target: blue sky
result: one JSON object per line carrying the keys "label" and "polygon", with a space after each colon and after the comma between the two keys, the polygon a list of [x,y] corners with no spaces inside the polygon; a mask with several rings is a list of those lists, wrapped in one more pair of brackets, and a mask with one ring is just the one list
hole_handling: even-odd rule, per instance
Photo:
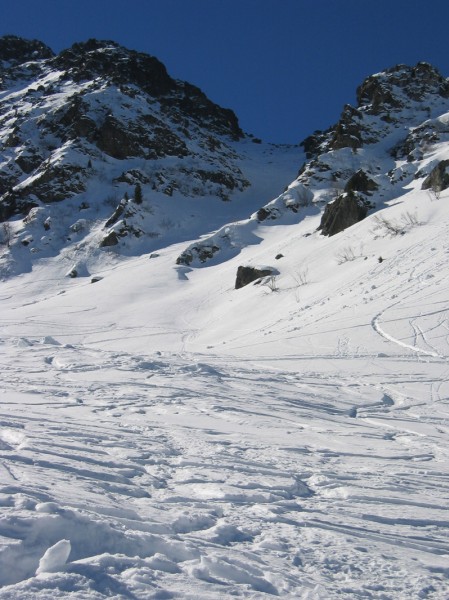
{"label": "blue sky", "polygon": [[449,0],[136,0],[0,0],[1,15],[0,34],[12,34],[39,39],[57,51],[89,38],[112,39],[127,47],[152,54],[163,62],[171,75],[197,85],[214,101],[235,111],[244,130],[268,141],[284,143],[297,143],[316,129],[326,128],[338,119],[344,103],[355,103],[355,89],[366,76],[398,63],[415,64],[422,59],[434,64],[445,76],[449,76]]}

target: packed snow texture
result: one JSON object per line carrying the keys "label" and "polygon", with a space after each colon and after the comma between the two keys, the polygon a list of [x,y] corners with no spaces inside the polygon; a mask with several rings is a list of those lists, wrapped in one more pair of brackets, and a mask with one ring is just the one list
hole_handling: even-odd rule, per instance
{"label": "packed snow texture", "polygon": [[[93,600],[104,598],[209,600],[234,598],[259,599],[275,596],[292,600],[373,599],[377,600],[442,599],[449,598],[449,479],[448,444],[449,422],[448,190],[422,190],[423,181],[439,161],[449,159],[448,98],[433,93],[379,117],[367,106],[359,111],[363,147],[333,147],[324,135],[320,154],[281,195],[274,197],[295,176],[304,156],[297,148],[277,148],[249,140],[227,141],[227,151],[251,186],[237,191],[225,203],[208,190],[201,198],[175,191],[171,197],[156,189],[147,206],[129,214],[130,223],[145,222],[144,241],[125,235],[118,250],[99,248],[106,222],[126,191],[124,183],[111,201],[104,197],[105,182],[93,175],[86,191],[50,206],[42,202],[25,217],[13,216],[2,230],[0,246],[0,381],[0,600],[66,598]],[[323,206],[341,192],[351,175],[362,168],[378,187],[367,218],[330,238],[317,231]],[[270,266],[274,275],[234,290],[238,266]],[[135,160],[118,163],[93,156],[93,169],[102,168],[108,184],[124,169],[136,168]],[[24,116],[36,110],[23,88],[5,101],[19,103]],[[52,150],[51,161],[76,158],[70,144]],[[79,88],[60,89],[61,106]],[[97,93],[116,94],[100,87]]]}
{"label": "packed snow texture", "polygon": [[[260,598],[272,596],[295,599],[370,598],[382,599],[445,598],[449,596],[448,480],[449,326],[447,297],[449,244],[446,191],[437,201],[417,185],[386,210],[389,220],[400,219],[403,211],[417,212],[417,224],[401,236],[378,230],[374,215],[331,239],[317,234],[318,217],[311,216],[294,225],[260,227],[261,244],[249,246],[231,260],[195,271],[174,265],[182,244],[166,248],[156,257],[127,258],[98,270],[98,282],[66,278],[60,259],[46,259],[31,272],[2,282],[0,451],[1,455],[0,598]],[[276,288],[261,284],[233,290],[238,264],[272,264],[278,254]]]}

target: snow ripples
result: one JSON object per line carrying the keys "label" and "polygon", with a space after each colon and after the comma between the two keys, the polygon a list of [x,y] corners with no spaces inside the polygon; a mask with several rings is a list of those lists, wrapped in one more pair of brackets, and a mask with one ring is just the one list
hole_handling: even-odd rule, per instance
{"label": "snow ripples", "polygon": [[[378,370],[360,380],[364,358],[344,357],[345,373],[316,372],[316,361],[303,361],[302,371],[271,369],[268,361],[255,364],[208,356],[138,355],[65,345],[43,339],[0,345],[4,365],[0,417],[0,530],[1,598],[25,596],[63,598],[68,592],[87,598],[110,596],[137,598],[164,597],[196,598],[277,595],[287,598],[334,598],[343,593],[358,597],[385,597],[405,598],[431,588],[442,594],[446,584],[449,524],[445,509],[449,477],[444,460],[444,389],[432,385],[432,364],[416,361],[414,373],[401,380],[402,356],[396,359],[393,378]],[[410,381],[434,390],[432,410],[410,393]],[[400,559],[401,570],[393,568]]]}

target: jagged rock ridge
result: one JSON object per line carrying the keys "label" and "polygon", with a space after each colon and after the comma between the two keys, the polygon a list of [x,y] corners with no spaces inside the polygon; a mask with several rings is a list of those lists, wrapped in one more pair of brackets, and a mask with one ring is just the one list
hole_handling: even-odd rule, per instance
{"label": "jagged rock ridge", "polygon": [[[198,87],[171,78],[159,59],[124,48],[112,41],[88,40],[57,54],[39,41],[7,36],[0,39],[0,220],[6,223],[0,243],[14,263],[25,247],[30,266],[35,256],[55,255],[70,245],[70,252],[88,262],[94,250],[115,248],[121,252],[151,251],[162,237],[170,242],[197,238],[200,232],[191,225],[202,211],[191,211],[189,199],[213,198],[227,201],[245,191],[252,183],[242,168],[242,143],[251,139],[244,135],[233,112],[213,104]],[[443,189],[447,186],[446,165],[423,159],[428,148],[449,138],[449,81],[427,62],[411,67],[402,64],[367,78],[357,89],[357,107],[346,105],[338,122],[326,131],[313,133],[302,144],[306,159],[296,178],[281,195],[265,205],[263,196],[258,208],[249,219],[217,227],[215,233],[191,244],[177,259],[179,265],[199,265],[222,260],[240,251],[242,246],[258,241],[257,228],[261,225],[295,222],[307,215],[322,213],[321,234],[336,235],[403,193],[413,180],[423,178],[423,187]],[[182,198],[187,204],[175,222],[166,202],[178,203]],[[143,189],[143,201],[136,198],[136,188]],[[275,147],[274,155],[284,150]]]}
{"label": "jagged rock ridge", "polygon": [[[172,220],[173,209],[165,211],[163,198],[172,198],[175,204],[183,199],[209,198],[226,201],[246,190],[252,184],[242,169],[239,142],[247,141],[253,146],[251,137],[245,136],[233,111],[216,105],[197,87],[189,83],[173,79],[159,60],[146,54],[124,48],[113,41],[88,40],[56,54],[42,42],[11,36],[0,37],[0,222],[24,218],[23,227],[15,226],[8,242],[17,258],[20,247],[25,246],[41,256],[58,253],[64,243],[77,241],[92,248],[123,246],[132,238],[140,240],[143,249],[175,228],[185,229],[190,224],[187,205],[178,222]],[[65,240],[55,241],[55,233],[51,226],[44,230],[42,224],[52,222],[65,223]],[[134,189],[141,185],[144,202],[134,202]],[[120,219],[109,220],[118,207],[125,207]]]}
{"label": "jagged rock ridge", "polygon": [[180,264],[201,265],[210,257],[201,252],[204,246],[215,249],[214,256],[216,261],[221,251],[224,257],[239,251],[242,229],[254,232],[258,224],[285,223],[296,221],[312,213],[324,211],[319,229],[323,235],[334,235],[359,221],[375,210],[383,209],[389,200],[405,193],[407,186],[416,179],[425,178],[435,169],[431,178],[426,179],[424,186],[442,189],[446,186],[446,166],[436,167],[435,161],[428,161],[424,156],[429,147],[449,140],[449,81],[428,63],[421,62],[414,66],[398,65],[368,78],[357,88],[357,107],[345,105],[339,121],[326,131],[317,131],[302,142],[307,158],[300,170],[297,179],[277,198],[254,213],[248,222],[225,226],[211,237],[189,247],[177,258]]}
{"label": "jagged rock ridge", "polygon": [[[229,153],[215,134],[236,140],[243,136],[234,113],[211,103],[197,87],[171,79],[159,60],[144,54],[127,50],[112,42],[89,41],[83,44],[77,44],[55,56],[42,44],[10,37],[1,39],[0,58],[2,62],[2,89],[16,85],[14,95],[4,94],[1,105],[2,131],[3,156],[0,189],[3,220],[16,213],[26,212],[34,204],[33,195],[43,202],[58,201],[84,190],[89,176],[87,160],[83,161],[81,155],[98,157],[99,151],[115,159],[140,158],[148,160],[170,157],[181,159],[188,156],[197,157],[210,164],[210,170],[184,166],[185,173],[192,176],[194,183],[184,193],[197,195],[205,192],[206,184],[217,183],[224,198],[230,190],[248,185],[243,175],[227,161]],[[167,169],[154,173],[153,186],[169,195],[175,184]],[[144,177],[136,172],[122,175],[122,180],[132,183]],[[71,88],[69,97],[61,104],[60,96],[64,88]],[[193,145],[191,140],[194,133],[197,138]],[[24,101],[18,107],[19,98]]]}

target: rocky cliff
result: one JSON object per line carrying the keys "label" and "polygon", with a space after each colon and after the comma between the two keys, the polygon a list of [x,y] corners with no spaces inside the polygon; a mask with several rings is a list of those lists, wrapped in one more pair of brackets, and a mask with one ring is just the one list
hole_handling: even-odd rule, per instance
{"label": "rocky cliff", "polygon": [[[42,42],[7,36],[0,39],[0,267],[2,276],[31,269],[37,259],[59,255],[71,262],[70,274],[87,273],[97,253],[138,254],[154,251],[170,243],[196,239],[180,253],[177,264],[189,266],[208,264],[211,259],[222,261],[258,239],[258,227],[296,222],[311,214],[322,213],[319,234],[334,236],[403,194],[412,182],[422,179],[422,186],[438,194],[449,182],[445,164],[434,150],[449,139],[449,81],[429,64],[399,65],[369,77],[357,88],[357,106],[346,105],[338,122],[326,131],[316,131],[295,148],[263,144],[241,130],[236,114],[213,103],[200,89],[189,83],[173,79],[157,58],[122,47],[112,41],[88,40],[56,54]],[[296,180],[284,188],[296,171]]]}
{"label": "rocky cliff", "polygon": [[241,246],[242,231],[251,231],[253,236],[259,225],[283,224],[299,220],[313,213],[323,212],[319,230],[324,235],[332,236],[363,219],[372,212],[386,207],[389,201],[404,194],[411,183],[421,179],[423,187],[439,191],[447,187],[449,182],[445,166],[438,157],[438,146],[449,141],[449,81],[428,63],[421,62],[414,66],[399,65],[367,78],[357,89],[357,106],[346,105],[338,122],[326,131],[317,131],[302,142],[306,157],[297,177],[280,196],[262,207],[246,221],[226,226],[212,236],[188,247],[177,259],[182,264],[203,264],[208,259],[212,248],[214,256],[228,256],[231,247],[236,253]]}
{"label": "rocky cliff", "polygon": [[[116,42],[92,40],[76,44],[56,55],[42,42],[7,36],[0,39],[0,221],[7,223],[8,236],[3,235],[3,247],[8,244],[14,262],[32,259],[57,253],[68,243],[89,243],[89,248],[112,247],[125,251],[131,239],[139,240],[141,249],[149,249],[175,227],[186,232],[178,237],[188,239],[189,230],[198,235],[197,229],[185,227],[187,221],[205,210],[185,204],[184,212],[175,208],[182,200],[227,201],[239,196],[253,183],[242,170],[241,150],[246,144],[255,147],[250,137],[244,135],[232,110],[222,108],[209,100],[200,89],[189,83],[173,79],[160,61],[151,56],[121,47]],[[134,201],[136,186],[140,189],[140,201]],[[28,252],[19,251],[25,245]]]}

